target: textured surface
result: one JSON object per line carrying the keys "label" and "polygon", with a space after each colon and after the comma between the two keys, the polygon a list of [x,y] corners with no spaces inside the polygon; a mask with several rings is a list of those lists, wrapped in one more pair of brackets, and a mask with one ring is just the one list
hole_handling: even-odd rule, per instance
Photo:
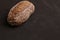
{"label": "textured surface", "polygon": [[29,0],[34,3],[36,7],[36,11],[34,13],[27,22],[20,26],[15,28],[13,28],[9,25],[8,24],[6,21],[6,18],[9,11],[12,6],[16,4],[16,3],[20,1],[21,0],[1,0],[0,3],[0,40],[60,40],[60,0]]}

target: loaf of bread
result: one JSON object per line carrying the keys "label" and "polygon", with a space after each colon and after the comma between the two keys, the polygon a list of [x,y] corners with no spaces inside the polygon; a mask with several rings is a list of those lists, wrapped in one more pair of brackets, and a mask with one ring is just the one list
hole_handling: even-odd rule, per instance
{"label": "loaf of bread", "polygon": [[18,3],[11,8],[8,15],[7,19],[8,23],[12,25],[13,26],[17,25],[21,25],[23,23],[28,20],[28,19],[31,15],[31,13],[32,15],[35,9],[35,7],[31,2],[27,1],[22,1]]}

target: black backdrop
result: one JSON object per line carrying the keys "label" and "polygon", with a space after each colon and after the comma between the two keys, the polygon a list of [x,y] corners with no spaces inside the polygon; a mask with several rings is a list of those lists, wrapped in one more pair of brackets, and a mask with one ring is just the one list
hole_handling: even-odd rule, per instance
{"label": "black backdrop", "polygon": [[60,40],[60,1],[58,0],[30,0],[36,7],[36,9],[34,13],[29,19],[29,20],[22,25],[18,27],[13,28],[12,26],[8,25],[7,20],[6,22],[7,15],[11,7],[20,1],[22,0],[0,0],[0,40]]}

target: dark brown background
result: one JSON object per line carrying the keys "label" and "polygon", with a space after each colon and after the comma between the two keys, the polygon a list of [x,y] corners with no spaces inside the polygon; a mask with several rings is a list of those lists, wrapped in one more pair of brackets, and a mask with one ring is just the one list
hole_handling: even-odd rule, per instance
{"label": "dark brown background", "polygon": [[8,25],[7,20],[6,22],[7,15],[11,7],[20,1],[22,0],[0,0],[0,40],[60,40],[60,1],[58,0],[30,0],[36,7],[36,9],[34,13],[29,19],[27,22],[22,25],[18,27],[13,28],[12,26]]}

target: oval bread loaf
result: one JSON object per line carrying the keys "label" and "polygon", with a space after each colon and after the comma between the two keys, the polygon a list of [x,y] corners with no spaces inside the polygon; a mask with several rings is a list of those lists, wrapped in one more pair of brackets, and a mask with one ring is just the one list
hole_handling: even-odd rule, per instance
{"label": "oval bread loaf", "polygon": [[34,11],[35,9],[35,7],[31,2],[27,1],[22,1],[18,3],[11,8],[8,15],[7,19],[8,23],[14,26],[16,25],[20,25],[26,21],[28,20],[28,19]]}

